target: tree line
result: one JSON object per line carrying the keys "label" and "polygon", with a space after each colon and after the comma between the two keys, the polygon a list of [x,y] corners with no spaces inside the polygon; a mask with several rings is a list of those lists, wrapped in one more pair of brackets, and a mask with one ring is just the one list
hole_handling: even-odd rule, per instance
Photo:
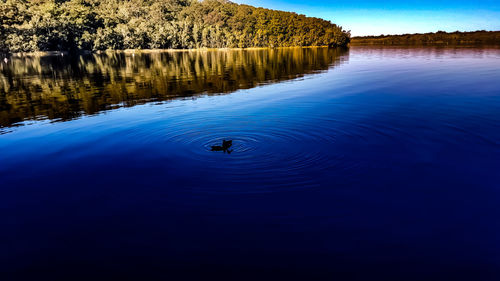
{"label": "tree line", "polygon": [[294,13],[258,8],[247,5],[242,5],[223,0],[33,0],[0,0],[0,52],[68,51],[85,51],[133,49],[155,49],[220,48],[277,47],[300,46],[345,46],[349,43],[350,34],[337,25],[325,20],[308,17]]}
{"label": "tree line", "polygon": [[467,32],[459,32],[459,31],[448,33],[443,31],[439,31],[435,33],[415,34],[393,35],[368,36],[360,37],[353,37],[350,43],[357,45],[500,45],[500,31],[483,31]]}

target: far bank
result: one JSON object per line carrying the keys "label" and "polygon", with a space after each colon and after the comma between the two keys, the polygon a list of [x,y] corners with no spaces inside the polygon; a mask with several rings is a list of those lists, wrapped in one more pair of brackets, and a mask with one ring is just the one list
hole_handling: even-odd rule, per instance
{"label": "far bank", "polygon": [[352,45],[414,45],[423,46],[427,45],[436,46],[444,46],[448,45],[455,46],[467,46],[488,45],[492,46],[496,45],[500,46],[500,31],[485,31],[463,32],[458,31],[450,33],[440,31],[435,33],[415,34],[391,35],[370,36],[358,37],[352,37],[350,43]]}

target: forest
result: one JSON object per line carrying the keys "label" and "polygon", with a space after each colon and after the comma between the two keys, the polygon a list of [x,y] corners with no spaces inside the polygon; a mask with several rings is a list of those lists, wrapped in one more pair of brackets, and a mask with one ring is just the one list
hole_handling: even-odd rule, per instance
{"label": "forest", "polygon": [[367,36],[363,37],[353,37],[351,40],[351,44],[356,45],[500,45],[500,31],[486,31],[467,32],[460,32],[458,31],[450,33],[439,31],[435,33],[415,34],[393,35]]}
{"label": "forest", "polygon": [[280,47],[299,46],[344,46],[349,43],[350,34],[341,27],[323,19],[308,17],[294,13],[272,10],[233,3],[225,0],[34,0],[0,0],[0,52],[6,53],[46,51],[89,51],[135,49],[171,49],[216,48]]}

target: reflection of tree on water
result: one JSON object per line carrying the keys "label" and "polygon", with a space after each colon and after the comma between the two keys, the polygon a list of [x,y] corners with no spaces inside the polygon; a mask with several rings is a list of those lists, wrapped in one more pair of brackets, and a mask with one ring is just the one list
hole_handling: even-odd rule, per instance
{"label": "reflection of tree on water", "polygon": [[261,84],[272,83],[326,70],[332,65],[340,62],[346,52],[340,49],[318,48],[285,48],[280,49],[230,50],[167,52],[159,52],[134,54],[118,53],[86,55],[70,58],[66,56],[36,56],[14,57],[7,63],[0,64],[0,126],[10,126],[25,119],[46,118],[53,120],[67,120],[88,114],[92,114],[122,106],[132,106],[150,101],[161,101],[204,94],[230,93],[239,89],[251,88]]}

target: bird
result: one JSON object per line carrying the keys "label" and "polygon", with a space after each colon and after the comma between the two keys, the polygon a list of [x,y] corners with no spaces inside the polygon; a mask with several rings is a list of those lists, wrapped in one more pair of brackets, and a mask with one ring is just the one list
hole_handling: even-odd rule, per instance
{"label": "bird", "polygon": [[228,148],[232,146],[232,140],[227,140],[229,141],[223,140],[223,145],[221,146],[226,147]]}
{"label": "bird", "polygon": [[211,146],[211,151],[222,151],[229,154],[233,151],[228,149],[232,146],[232,140],[223,140],[222,142],[222,146],[217,146],[219,145],[213,146]]}

